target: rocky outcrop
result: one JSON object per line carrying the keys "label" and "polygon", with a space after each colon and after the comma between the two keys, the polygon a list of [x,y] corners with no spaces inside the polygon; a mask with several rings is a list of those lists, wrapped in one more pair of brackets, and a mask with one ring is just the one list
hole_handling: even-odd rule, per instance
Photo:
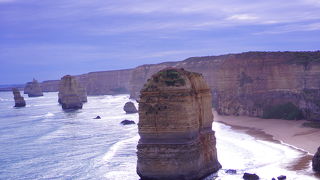
{"label": "rocky outcrop", "polygon": [[124,125],[128,125],[135,124],[135,122],[131,120],[125,120],[121,121],[121,124]]}
{"label": "rocky outcrop", "polygon": [[28,94],[28,97],[36,97],[43,96],[43,93],[41,88],[40,85],[37,80],[33,79],[33,81],[32,82],[28,82],[25,87],[24,90],[24,94]]}
{"label": "rocky outcrop", "polygon": [[314,156],[312,160],[312,166],[314,171],[319,172],[320,172],[320,148],[319,146],[318,150]]}
{"label": "rocky outcrop", "polygon": [[140,139],[137,148],[138,163],[137,164],[137,172],[142,179],[178,179],[182,180],[199,179],[217,171],[221,167],[217,159],[217,156],[215,135],[212,129],[213,116],[211,108],[211,95],[210,90],[200,74],[186,71],[182,69],[172,69],[168,68],[161,71],[152,76],[144,86],[141,92],[139,103],[139,119],[138,128]]}
{"label": "rocky outcrop", "polygon": [[25,107],[26,105],[26,103],[24,99],[21,95],[19,90],[17,88],[13,88],[12,91],[14,96],[15,106],[13,107]]}
{"label": "rocky outcrop", "polygon": [[63,109],[81,109],[84,101],[85,103],[86,101],[86,95],[82,93],[84,92],[83,90],[78,83],[75,77],[73,76],[67,75],[63,77],[60,82],[59,91],[58,97],[59,97],[58,101],[62,106]]}
{"label": "rocky outcrop", "polygon": [[124,111],[128,114],[137,113],[138,111],[135,106],[133,102],[129,102],[125,103],[125,104],[123,108]]}
{"label": "rocky outcrop", "polygon": [[139,95],[139,91],[143,86],[144,82],[160,69],[171,66],[177,67],[196,72],[202,73],[208,84],[212,92],[214,98],[213,105],[219,114],[228,115],[244,115],[262,117],[265,111],[276,106],[284,106],[289,103],[291,103],[300,110],[301,110],[304,118],[314,120],[320,120],[320,51],[314,52],[253,52],[215,56],[189,58],[183,61],[140,66],[134,69],[130,82],[130,92],[131,98],[138,99]]}

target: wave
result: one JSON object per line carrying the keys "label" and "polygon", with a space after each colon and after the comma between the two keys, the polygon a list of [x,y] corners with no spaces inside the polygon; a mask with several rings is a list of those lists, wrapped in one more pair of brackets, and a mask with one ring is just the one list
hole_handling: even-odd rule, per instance
{"label": "wave", "polygon": [[108,161],[112,159],[114,157],[118,150],[122,149],[127,143],[137,140],[139,137],[139,135],[137,135],[131,138],[116,142],[116,143],[111,146],[108,152],[104,155],[103,159],[104,161]]}

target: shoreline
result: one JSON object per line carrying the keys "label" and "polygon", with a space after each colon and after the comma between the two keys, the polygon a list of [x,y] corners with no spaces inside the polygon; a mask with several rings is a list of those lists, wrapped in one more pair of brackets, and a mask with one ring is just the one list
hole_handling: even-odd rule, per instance
{"label": "shoreline", "polygon": [[255,117],[239,116],[226,116],[218,115],[217,112],[213,111],[214,117],[214,121],[222,123],[232,127],[233,129],[237,130],[241,130],[252,136],[256,137],[260,139],[279,143],[307,153],[310,155],[314,155],[320,145],[319,138],[320,140],[320,129],[305,127],[301,126],[307,120],[293,120],[271,119],[264,119]]}

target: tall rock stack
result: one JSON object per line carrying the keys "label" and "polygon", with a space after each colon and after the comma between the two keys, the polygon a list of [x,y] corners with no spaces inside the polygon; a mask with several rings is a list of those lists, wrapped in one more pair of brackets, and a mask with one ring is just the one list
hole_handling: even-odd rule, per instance
{"label": "tall rock stack", "polygon": [[41,88],[40,85],[37,80],[33,79],[33,81],[32,82],[28,82],[25,87],[24,90],[24,94],[28,94],[28,97],[36,97],[43,96],[43,93]]}
{"label": "tall rock stack", "polygon": [[19,90],[17,88],[13,88],[12,90],[14,97],[15,102],[15,106],[13,107],[25,107],[26,105],[26,103],[24,99],[21,95]]}
{"label": "tall rock stack", "polygon": [[138,163],[137,164],[137,172],[142,179],[166,180],[170,179],[188,180],[199,179],[217,171],[221,166],[217,159],[217,155],[215,134],[212,130],[212,126],[213,118],[211,100],[211,93],[201,74],[186,71],[182,69],[177,69],[169,68],[160,71],[152,76],[142,88],[139,103],[139,122],[138,127],[140,138],[137,148]]}
{"label": "tall rock stack", "polygon": [[85,102],[87,101],[87,97],[85,93],[85,90],[81,89],[75,77],[74,76],[66,75],[61,79],[59,87],[59,95],[58,93],[59,99],[59,103],[61,104],[63,109],[80,109],[82,108],[83,102]]}

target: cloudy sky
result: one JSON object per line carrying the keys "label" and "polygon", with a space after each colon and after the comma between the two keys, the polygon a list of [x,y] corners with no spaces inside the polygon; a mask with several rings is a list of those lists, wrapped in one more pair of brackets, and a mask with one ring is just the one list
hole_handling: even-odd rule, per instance
{"label": "cloudy sky", "polygon": [[23,83],[30,80],[34,77],[40,80],[57,79],[66,74],[78,74],[95,71],[131,68],[142,64],[181,60],[191,56],[202,56],[251,51],[320,50],[320,0],[162,0],[6,0],[0,0],[0,84]]}

